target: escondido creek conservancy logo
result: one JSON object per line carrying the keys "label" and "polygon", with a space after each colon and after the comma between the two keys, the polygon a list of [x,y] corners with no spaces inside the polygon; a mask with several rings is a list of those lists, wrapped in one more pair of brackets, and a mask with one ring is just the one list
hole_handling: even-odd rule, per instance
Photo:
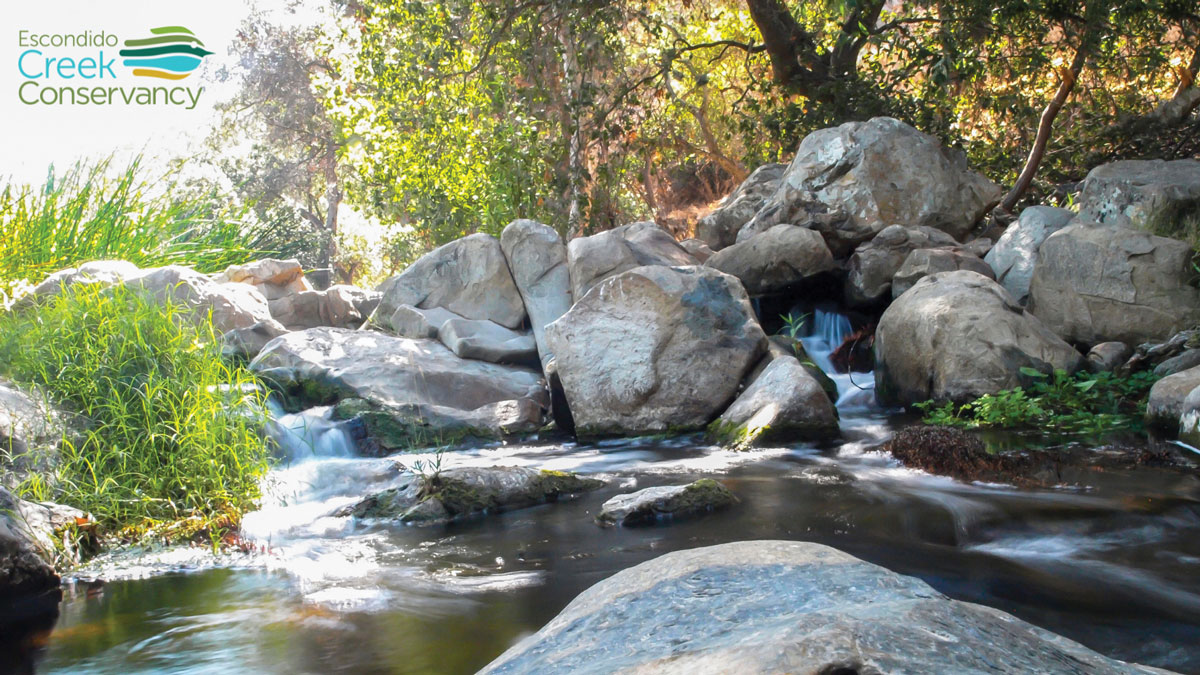
{"label": "escondido creek conservancy logo", "polygon": [[[123,40],[123,47],[113,52],[120,42],[116,35],[100,31],[86,31],[76,34],[38,33],[27,30],[19,30],[20,53],[17,64],[22,81],[17,91],[20,102],[27,105],[106,105],[179,106],[189,110],[195,108],[205,88],[174,83],[185,79],[199,67],[205,57],[212,54],[192,31],[182,26],[165,26],[150,29],[150,37]],[[134,78],[146,78],[135,84],[130,84]],[[122,66],[115,66],[119,58]]]}

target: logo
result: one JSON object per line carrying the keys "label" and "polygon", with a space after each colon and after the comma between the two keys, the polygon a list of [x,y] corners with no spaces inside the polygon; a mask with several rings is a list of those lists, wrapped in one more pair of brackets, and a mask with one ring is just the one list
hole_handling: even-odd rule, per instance
{"label": "logo", "polygon": [[181,80],[187,77],[200,66],[204,57],[214,53],[205,49],[203,44],[188,28],[181,26],[168,26],[149,29],[152,37],[140,39],[131,39],[123,41],[126,48],[119,51],[119,56],[124,57],[123,65],[131,68],[134,76],[174,80]]}

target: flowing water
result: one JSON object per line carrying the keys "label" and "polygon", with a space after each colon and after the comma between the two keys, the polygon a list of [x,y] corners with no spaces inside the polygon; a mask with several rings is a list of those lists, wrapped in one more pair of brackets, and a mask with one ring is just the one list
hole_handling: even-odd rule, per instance
{"label": "flowing water", "polygon": [[[1081,486],[1037,490],[958,482],[907,469],[874,449],[901,420],[869,407],[871,375],[860,374],[838,376],[844,439],[837,442],[733,452],[710,446],[700,436],[579,443],[494,444],[444,455],[405,455],[384,459],[355,457],[348,434],[321,409],[279,417],[281,443],[291,457],[271,474],[263,509],[246,517],[243,530],[262,550],[215,558],[197,550],[177,550],[96,566],[108,582],[71,585],[38,672],[109,673],[191,672],[252,673],[471,673],[549,620],[578,593],[613,573],[666,552],[738,540],[773,538],[822,542],[902,573],[917,575],[953,597],[996,606],[1114,657],[1200,673],[1200,482],[1194,474],[1151,468],[1120,472],[1081,472]],[[576,499],[433,529],[355,522],[327,514],[364,494],[393,484],[407,467],[429,471],[439,465],[520,465],[579,472],[605,479],[608,487]],[[704,517],[644,529],[600,528],[591,522],[601,503],[616,494],[655,485],[683,483],[703,477],[723,480],[743,500],[734,509]],[[839,315],[816,313],[805,344],[814,360],[827,367],[828,352],[850,328]]]}

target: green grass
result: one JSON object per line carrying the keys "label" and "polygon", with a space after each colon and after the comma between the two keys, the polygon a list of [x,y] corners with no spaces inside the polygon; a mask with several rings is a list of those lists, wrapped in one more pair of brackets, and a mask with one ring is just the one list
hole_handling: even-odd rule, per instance
{"label": "green grass", "polygon": [[189,187],[172,175],[148,181],[139,158],[115,172],[110,160],[77,163],[62,173],[51,167],[43,186],[7,184],[0,191],[0,290],[10,293],[14,284],[23,280],[35,284],[52,272],[91,260],[123,259],[142,267],[175,264],[189,265],[203,272],[213,272],[257,257],[246,223],[248,211],[221,197],[214,189]]}
{"label": "green grass", "polygon": [[268,468],[269,450],[261,433],[265,396],[251,372],[222,360],[217,336],[209,320],[196,320],[185,308],[148,299],[119,287],[107,290],[83,286],[23,311],[0,314],[0,372],[16,382],[36,385],[63,408],[91,421],[81,433],[66,436],[55,475],[28,480],[21,488],[26,497],[63,503],[91,512],[104,531],[132,536],[153,533],[175,540],[235,526],[259,496],[259,480]]}

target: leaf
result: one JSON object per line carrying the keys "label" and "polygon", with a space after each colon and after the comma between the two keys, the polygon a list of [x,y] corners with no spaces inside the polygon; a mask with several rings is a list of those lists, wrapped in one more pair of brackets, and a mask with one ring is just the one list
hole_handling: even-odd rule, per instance
{"label": "leaf", "polygon": [[1026,366],[1019,369],[1021,373],[1027,376],[1040,379],[1046,378],[1048,376],[1046,374],[1038,370],[1031,367]]}

